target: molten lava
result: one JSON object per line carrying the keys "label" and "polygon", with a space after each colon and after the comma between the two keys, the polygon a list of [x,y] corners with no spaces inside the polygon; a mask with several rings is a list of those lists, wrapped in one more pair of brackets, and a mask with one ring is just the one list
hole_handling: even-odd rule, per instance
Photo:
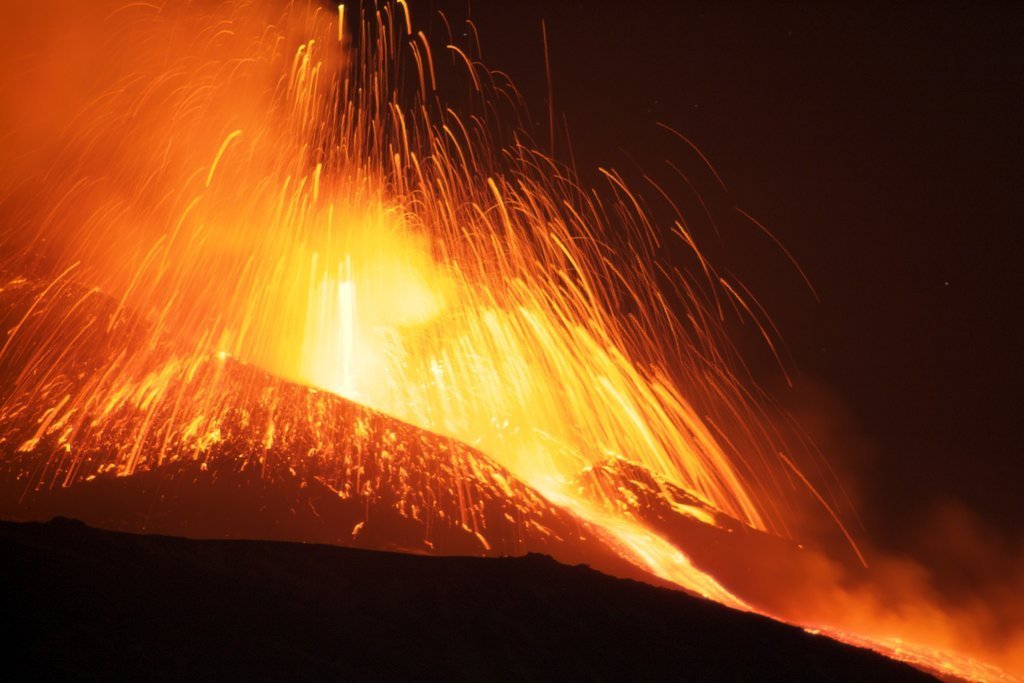
{"label": "molten lava", "polygon": [[[3,9],[11,34],[1,86],[15,97],[1,122],[18,136],[11,163],[0,180],[3,345],[0,349],[0,511],[11,518],[74,514],[104,526],[204,536],[259,536],[441,553],[505,554],[536,550],[624,575],[655,577],[736,607],[791,617],[777,592],[750,589],[749,551],[770,546],[789,558],[801,553],[785,540],[790,495],[818,495],[800,474],[797,494],[783,494],[796,470],[724,334],[721,320],[731,308],[758,321],[760,309],[741,286],[718,274],[698,250],[681,216],[666,231],[649,217],[642,199],[613,171],[600,193],[584,188],[569,169],[536,148],[515,121],[521,108],[513,86],[454,44],[436,50],[416,28],[405,0],[354,15],[301,1],[131,4],[106,0],[48,14],[54,45],[31,43],[42,10]],[[881,632],[847,637],[836,627],[832,633],[920,662],[941,660],[955,674],[996,679],[1000,673],[951,652],[907,645],[898,653]],[[697,277],[666,271],[659,255],[669,239],[692,250]],[[447,104],[436,93],[441,78],[465,83],[465,102]]]}

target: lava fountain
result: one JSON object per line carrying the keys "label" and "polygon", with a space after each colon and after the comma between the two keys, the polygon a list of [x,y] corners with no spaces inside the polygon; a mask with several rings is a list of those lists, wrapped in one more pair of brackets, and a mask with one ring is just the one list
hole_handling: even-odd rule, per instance
{"label": "lava fountain", "polygon": [[[404,531],[399,547],[426,552],[514,552],[538,546],[564,558],[560,544],[577,535],[610,550],[609,571],[640,571],[740,609],[758,609],[735,581],[725,585],[679,541],[642,514],[642,496],[661,502],[682,521],[728,533],[786,536],[792,496],[814,496],[842,528],[840,518],[792,463],[788,446],[722,329],[725,315],[752,319],[772,345],[772,328],[743,285],[720,275],[701,253],[682,216],[669,226],[654,223],[640,195],[612,170],[600,190],[585,188],[570,169],[533,144],[519,97],[508,78],[481,65],[467,46],[433,46],[416,27],[406,1],[330,11],[312,2],[125,3],[107,0],[42,10],[5,7],[4,130],[12,154],[0,181],[3,323],[0,402],[5,510],[17,512],[48,491],[78,491],[102,482],[143,481],[171,467],[186,479],[207,472],[300,477],[336,499],[371,498],[387,482],[388,509],[427,531]],[[958,674],[997,679],[999,671],[942,648],[891,645],[875,631],[856,636],[830,632]],[[329,542],[365,540],[372,527],[347,510]],[[667,269],[660,257],[668,240],[692,251],[693,275]],[[438,96],[442,80],[462,85],[456,105]],[[438,547],[447,526],[465,534],[460,544]]]}

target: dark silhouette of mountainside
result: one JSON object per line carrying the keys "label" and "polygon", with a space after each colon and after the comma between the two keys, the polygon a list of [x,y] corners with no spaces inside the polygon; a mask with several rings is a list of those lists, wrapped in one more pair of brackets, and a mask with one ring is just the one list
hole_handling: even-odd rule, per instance
{"label": "dark silhouette of mountainside", "polygon": [[0,523],[0,547],[5,561],[0,565],[9,671],[20,669],[40,677],[180,679],[188,677],[311,678],[608,679],[906,681],[929,680],[927,676],[907,666],[759,616],[734,611],[683,593],[603,575],[585,566],[564,566],[541,554],[510,558],[429,557],[326,546],[276,542],[193,540],[102,531],[60,517],[48,523]]}

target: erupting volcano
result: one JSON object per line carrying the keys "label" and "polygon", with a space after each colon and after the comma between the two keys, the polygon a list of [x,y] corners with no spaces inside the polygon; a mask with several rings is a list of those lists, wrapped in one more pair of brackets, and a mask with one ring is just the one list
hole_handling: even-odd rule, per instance
{"label": "erupting volcano", "polygon": [[[102,0],[47,11],[5,7],[5,129],[14,142],[0,192],[0,515],[10,520],[73,516],[102,528],[195,537],[289,540],[428,554],[502,556],[538,552],[620,576],[681,588],[738,609],[759,612],[890,654],[937,673],[998,681],[1005,674],[954,638],[884,621],[848,620],[839,599],[804,606],[789,582],[810,585],[825,556],[790,539],[792,509],[811,501],[847,538],[851,556],[865,560],[832,493],[801,471],[800,439],[752,382],[722,323],[730,317],[752,321],[773,351],[778,334],[750,291],[703,256],[682,215],[663,226],[619,173],[602,169],[606,184],[593,190],[543,146],[509,77],[481,64],[472,45],[431,44],[407,2],[325,7],[312,0],[138,3]],[[663,256],[668,246],[688,253],[692,269],[668,266]],[[30,29],[46,14],[48,44]]]}

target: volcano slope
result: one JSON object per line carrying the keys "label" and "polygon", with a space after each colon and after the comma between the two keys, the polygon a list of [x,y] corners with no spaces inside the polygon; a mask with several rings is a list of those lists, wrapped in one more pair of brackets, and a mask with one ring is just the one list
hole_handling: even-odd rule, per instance
{"label": "volcano slope", "polygon": [[98,531],[74,521],[58,519],[48,523],[0,523],[0,588],[7,617],[8,664],[40,677],[182,679],[191,677],[448,679],[731,680],[929,681],[929,677],[905,665],[756,615],[739,612],[679,592],[606,576],[583,566],[567,567],[539,554],[515,558],[428,557],[305,544],[243,541],[202,541]]}
{"label": "volcano slope", "polygon": [[57,515],[73,517],[105,529],[207,538],[237,538],[310,542],[419,553],[504,556],[542,551],[569,563],[584,562],[617,575],[656,580],[619,557],[598,540],[584,522],[550,502],[485,455],[461,443],[416,428],[338,396],[283,380],[219,353],[181,355],[152,341],[152,332],[103,294],[68,283],[47,283],[9,276],[0,287],[0,329],[7,330],[7,343],[0,358],[0,518],[41,521]]}
{"label": "volcano slope", "polygon": [[[289,382],[215,351],[181,353],[113,299],[68,280],[47,282],[14,276],[0,279],[0,328],[7,333],[0,354],[0,518],[25,521],[70,516],[104,529],[195,538],[293,541],[437,555],[503,556],[542,552],[568,564],[587,564],[605,573],[670,586],[627,560],[602,531],[549,500],[482,453],[455,440],[432,434],[330,393]],[[665,535],[701,567],[727,579],[729,589],[762,605],[785,584],[776,581],[762,588],[750,580],[777,541],[754,532],[621,459],[580,474],[579,488],[600,501],[600,490],[630,490],[638,507],[629,514],[638,522]]]}

